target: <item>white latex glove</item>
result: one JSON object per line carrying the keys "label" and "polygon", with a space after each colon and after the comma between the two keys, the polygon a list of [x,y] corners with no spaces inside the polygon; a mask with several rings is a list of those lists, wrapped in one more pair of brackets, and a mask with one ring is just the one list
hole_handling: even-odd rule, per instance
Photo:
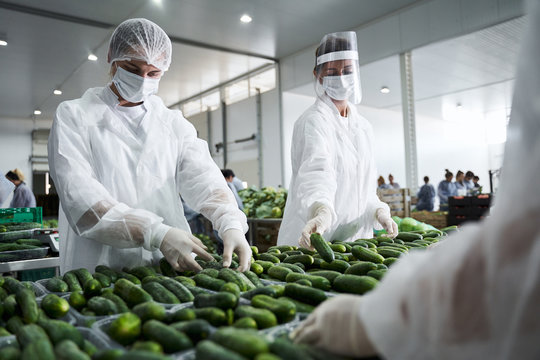
{"label": "white latex glove", "polygon": [[245,237],[242,231],[235,229],[227,229],[222,236],[224,245],[223,258],[223,267],[229,267],[231,263],[233,251],[236,252],[239,258],[239,266],[237,270],[240,272],[243,272],[249,270],[251,261],[252,252],[248,242]]}
{"label": "white latex glove", "polygon": [[187,270],[191,270],[198,271],[202,270],[201,266],[195,261],[191,254],[193,252],[202,258],[209,261],[214,261],[213,257],[205,251],[206,248],[200,240],[186,231],[176,228],[171,228],[166,234],[161,242],[160,249],[164,256],[174,269],[178,271]]}
{"label": "white latex glove", "polygon": [[367,336],[360,314],[360,308],[362,304],[362,297],[353,295],[340,295],[327,300],[319,305],[302,324],[291,333],[291,337],[295,343],[302,343],[321,348],[330,352],[342,355],[357,357],[374,356],[376,352],[371,342]]}
{"label": "white latex glove", "polygon": [[388,212],[384,209],[378,209],[376,212],[376,218],[377,220],[383,227],[386,230],[387,234],[383,234],[380,236],[384,237],[395,238],[398,234],[398,227],[394,220],[393,220]]}
{"label": "white latex glove", "polygon": [[310,235],[314,233],[318,233],[322,235],[331,225],[332,219],[332,215],[331,211],[327,206],[321,205],[314,213],[314,215],[306,224],[302,231],[302,234],[299,240],[299,245],[305,248],[312,249],[314,248],[311,245],[310,239]]}

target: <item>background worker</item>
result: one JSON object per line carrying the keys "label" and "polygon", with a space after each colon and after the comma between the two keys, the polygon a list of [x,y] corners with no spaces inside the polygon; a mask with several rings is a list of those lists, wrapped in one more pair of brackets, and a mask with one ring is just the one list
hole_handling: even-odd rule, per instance
{"label": "background worker", "polygon": [[10,203],[10,208],[36,207],[36,200],[35,196],[30,188],[26,184],[24,181],[25,177],[23,173],[19,169],[15,169],[7,172],[5,176],[8,180],[12,182],[15,187],[13,193],[13,197]]}

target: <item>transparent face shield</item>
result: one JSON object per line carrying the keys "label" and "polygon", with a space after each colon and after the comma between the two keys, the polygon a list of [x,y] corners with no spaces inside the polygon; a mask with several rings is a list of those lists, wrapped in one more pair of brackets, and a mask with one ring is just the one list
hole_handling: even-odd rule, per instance
{"label": "transparent face shield", "polygon": [[356,34],[355,32],[342,32],[325,35],[317,49],[316,65],[314,70],[315,76],[315,89],[318,96],[325,94],[335,100],[347,100],[355,104],[360,103],[362,95],[360,81]]}

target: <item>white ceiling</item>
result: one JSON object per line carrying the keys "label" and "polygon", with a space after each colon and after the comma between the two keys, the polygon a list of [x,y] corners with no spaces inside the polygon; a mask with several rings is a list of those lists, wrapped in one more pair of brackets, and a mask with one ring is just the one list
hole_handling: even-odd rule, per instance
{"label": "white ceiling", "polygon": [[[525,25],[525,16],[467,35],[429,45],[412,51],[415,104],[416,114],[442,119],[453,113],[458,103],[462,105],[461,112],[469,114],[485,114],[498,111],[509,111],[511,104],[516,64],[521,36]],[[401,111],[400,64],[398,56],[393,56],[360,67],[363,94],[362,105],[391,110]],[[313,85],[309,84],[292,91],[298,93],[313,96]],[[391,92],[383,95],[379,89],[384,86],[390,88]]]}
{"label": "white ceiling", "polygon": [[[240,75],[318,42],[325,33],[355,28],[381,17],[425,0],[271,0],[91,0],[18,0],[0,1],[0,35],[5,34],[9,45],[0,49],[0,118],[28,118],[38,106],[42,112],[41,118],[51,119],[58,104],[64,100],[80,97],[86,88],[104,85],[108,80],[108,66],[105,61],[108,40],[115,26],[127,18],[144,17],[156,22],[173,38],[173,58],[171,68],[161,82],[159,95],[170,105]],[[243,13],[249,13],[254,21],[244,25],[238,20]],[[93,51],[99,58],[97,62],[87,61],[87,55]],[[52,90],[61,84],[63,95],[52,96]],[[203,43],[211,48],[203,48],[192,45]],[[222,49],[232,49],[228,53]]]}

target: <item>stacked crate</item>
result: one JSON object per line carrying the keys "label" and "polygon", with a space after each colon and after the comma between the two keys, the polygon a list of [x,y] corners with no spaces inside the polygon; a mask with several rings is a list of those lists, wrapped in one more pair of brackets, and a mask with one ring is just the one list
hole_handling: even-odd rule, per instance
{"label": "stacked crate", "polygon": [[492,199],[491,195],[485,194],[475,196],[459,197],[449,197],[449,204],[448,225],[459,225],[468,221],[477,221],[482,219],[489,214],[489,209]]}
{"label": "stacked crate", "polygon": [[410,216],[410,189],[406,188],[400,189],[377,189],[377,194],[380,200],[386,203],[390,207],[391,215],[393,216],[406,217]]}

